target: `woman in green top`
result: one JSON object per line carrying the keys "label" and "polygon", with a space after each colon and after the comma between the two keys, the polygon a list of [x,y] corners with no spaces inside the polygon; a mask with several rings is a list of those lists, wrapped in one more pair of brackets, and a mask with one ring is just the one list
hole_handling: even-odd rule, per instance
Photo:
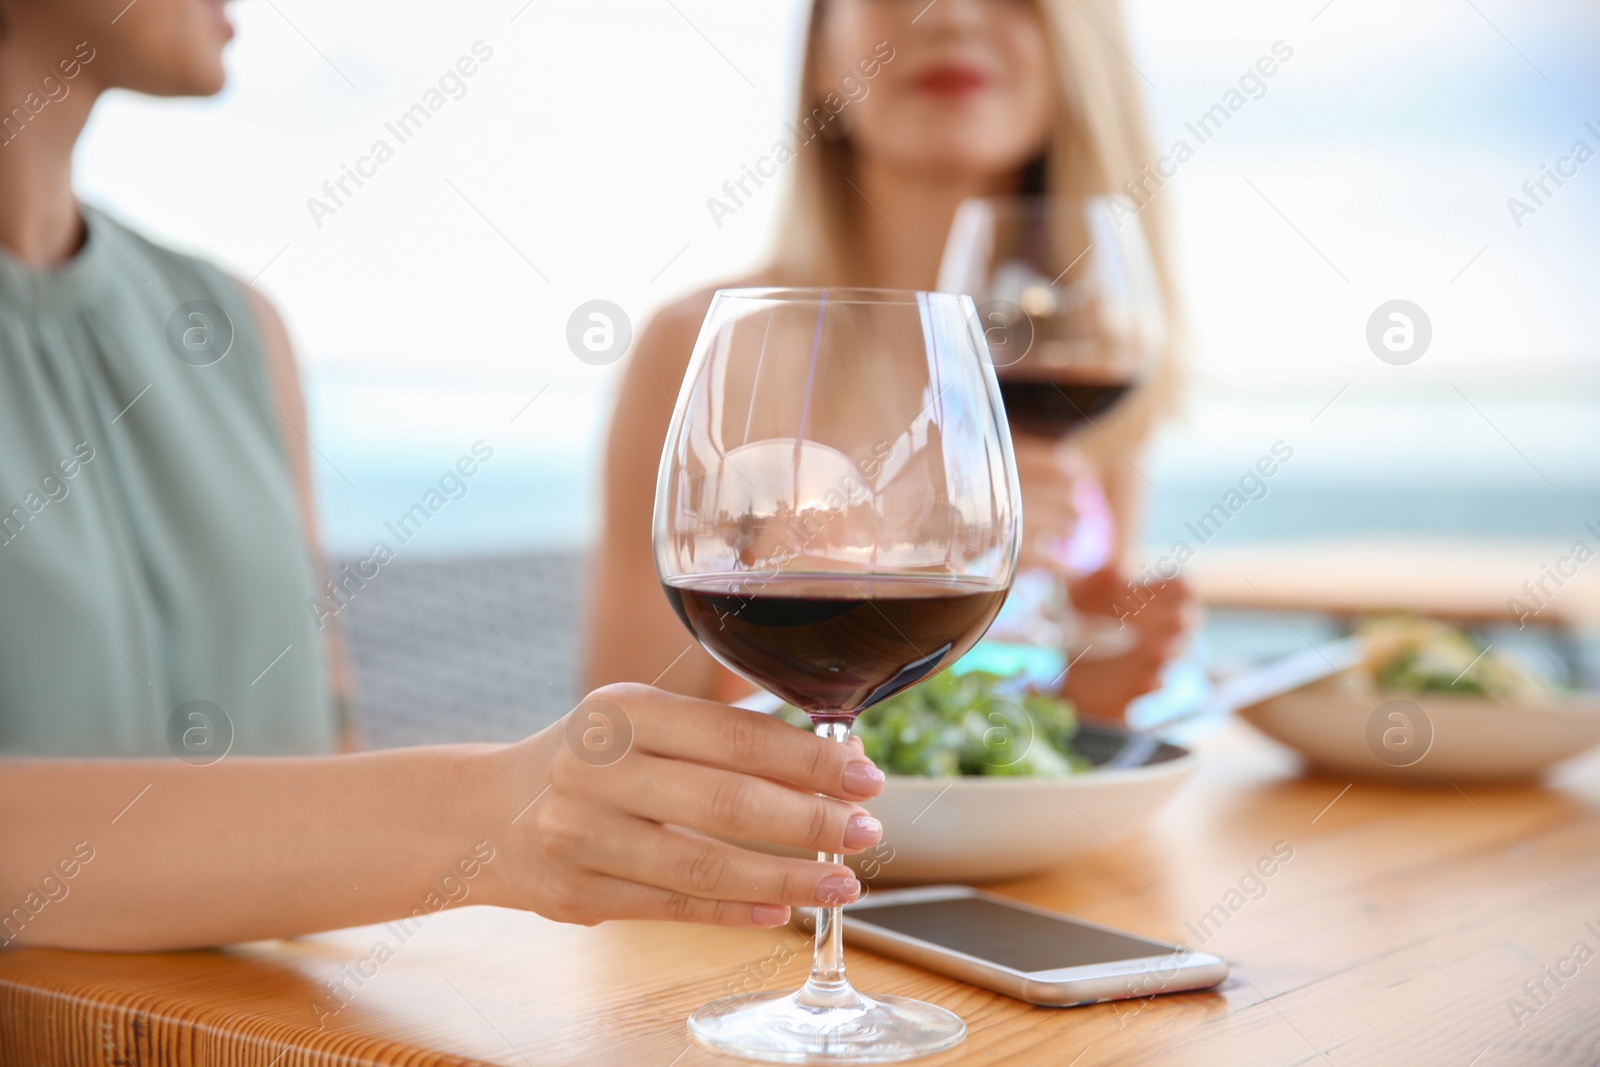
{"label": "woman in green top", "polygon": [[[328,657],[307,601],[316,583],[303,409],[284,325],[258,293],[207,264],[149,242],[73,198],[71,153],[99,93],[117,87],[160,95],[210,95],[223,87],[222,49],[233,32],[217,0],[0,0],[0,941],[99,949],[165,949],[270,937],[390,919],[433,908],[440,877],[458,871],[473,879],[470,902],[528,908],[565,921],[649,916],[753,927],[784,923],[792,906],[852,898],[860,889],[847,868],[723,847],[674,829],[685,822],[712,834],[854,853],[877,843],[881,829],[854,801],[877,794],[884,779],[864,756],[756,714],[636,685],[605,687],[555,726],[516,744],[444,746],[333,756],[341,741]],[[224,757],[185,763],[185,731],[232,735]]]}

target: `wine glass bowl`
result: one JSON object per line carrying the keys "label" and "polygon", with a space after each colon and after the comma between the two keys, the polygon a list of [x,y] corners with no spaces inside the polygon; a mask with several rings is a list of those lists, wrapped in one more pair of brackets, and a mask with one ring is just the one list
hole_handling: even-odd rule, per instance
{"label": "wine glass bowl", "polygon": [[[975,308],[965,296],[885,290],[719,290],[710,306],[676,404],[658,476],[653,532],[656,568],[669,602],[699,642],[727,668],[809,712],[818,734],[843,743],[858,712],[939,672],[972,646],[995,618],[1016,574],[1020,518],[1016,471],[997,386]],[[815,962],[805,988],[785,996],[737,996],[706,1006],[690,1017],[690,1031],[705,1045],[750,1057],[780,1061],[886,1062],[930,1054],[962,1041],[966,1028],[958,1017],[932,1004],[856,993],[844,977],[838,907],[818,909]]]}
{"label": "wine glass bowl", "polygon": [[1015,431],[1061,438],[1108,411],[1155,368],[1167,343],[1159,286],[1142,228],[1132,210],[1108,197],[1003,197],[968,200],[956,211],[940,271],[945,289],[974,295],[992,351],[1010,424]]}
{"label": "wine glass bowl", "polygon": [[962,296],[877,290],[724,290],[714,298],[678,401],[658,481],[655,534],[656,567],[670,603],[704,646],[730,669],[816,715],[849,716],[935,672],[971,647],[998,610],[1015,572],[1017,515],[1014,463],[971,302]]}

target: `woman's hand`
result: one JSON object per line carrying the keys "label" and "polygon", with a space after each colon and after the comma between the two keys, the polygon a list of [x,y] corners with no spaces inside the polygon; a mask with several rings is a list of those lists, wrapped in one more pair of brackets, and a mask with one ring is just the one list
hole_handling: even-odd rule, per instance
{"label": "woman's hand", "polygon": [[1115,619],[1127,631],[1125,651],[1097,658],[1091,649],[1071,666],[1061,691],[1088,716],[1121,720],[1130,701],[1159,687],[1162,669],[1177,653],[1196,620],[1197,609],[1187,584],[1181,578],[1129,584],[1111,567],[1071,582],[1068,587],[1073,606],[1094,628]]}
{"label": "woman's hand", "polygon": [[790,907],[849,902],[861,889],[850,868],[811,860],[775,857],[715,839],[757,840],[814,851],[854,854],[879,842],[882,827],[855,802],[880,793],[885,778],[856,745],[827,741],[767,715],[631,684],[598,688],[564,719],[507,751],[503,785],[518,814],[505,838],[512,861],[499,874],[515,878],[498,902],[531,909],[555,920],[589,925],[612,918],[665,919],[739,927],[772,927],[788,922]]}
{"label": "woman's hand", "polygon": [[[1091,465],[1076,449],[1057,441],[1017,434],[1013,442],[1024,500],[1024,527],[1020,567],[1047,571],[1066,585],[1073,610],[1086,617],[1091,629],[1105,625],[1107,619],[1118,620],[1120,651],[1091,648],[1074,660],[1061,691],[1089,717],[1121,719],[1130,701],[1159,687],[1161,670],[1176,653],[1194,621],[1194,605],[1187,586],[1181,579],[1134,584],[1125,582],[1110,561],[1114,556],[1115,531],[1109,508]],[[1073,566],[1099,568],[1088,574],[1074,573]]]}

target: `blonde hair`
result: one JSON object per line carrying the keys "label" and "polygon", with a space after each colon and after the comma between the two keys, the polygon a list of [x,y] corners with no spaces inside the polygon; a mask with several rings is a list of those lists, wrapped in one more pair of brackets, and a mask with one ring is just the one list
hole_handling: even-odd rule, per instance
{"label": "blonde hair", "polygon": [[[1144,105],[1130,60],[1119,0],[1035,0],[1047,33],[1058,74],[1055,127],[1039,161],[1043,164],[1044,194],[1055,196],[1118,195],[1129,181],[1139,182],[1156,156],[1151,147]],[[851,254],[861,198],[851,184],[852,150],[847,136],[821,136],[799,149],[793,162],[789,202],[781,217],[773,273],[787,285],[862,285],[871,280],[861,277],[863,257]],[[1176,290],[1163,199],[1158,193],[1139,210],[1166,311],[1169,345],[1156,375],[1098,425],[1101,433],[1079,433],[1079,442],[1103,474],[1142,444],[1158,418],[1174,409],[1182,380],[1177,354],[1182,319]],[[826,0],[814,0],[807,29],[796,129],[824,108],[828,88],[815,82]]]}

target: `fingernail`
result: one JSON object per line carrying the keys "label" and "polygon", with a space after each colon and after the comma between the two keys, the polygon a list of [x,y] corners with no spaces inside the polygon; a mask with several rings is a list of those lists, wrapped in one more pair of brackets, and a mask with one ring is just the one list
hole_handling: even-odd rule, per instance
{"label": "fingernail", "polygon": [[852,875],[845,876],[829,876],[818,883],[816,890],[816,901],[826,906],[836,906],[853,901],[859,897],[861,891],[860,882]]}
{"label": "fingernail", "polygon": [[875,795],[886,780],[884,773],[868,760],[857,760],[848,763],[843,772],[842,783],[845,789],[858,795]]}
{"label": "fingernail", "polygon": [[788,922],[790,917],[790,909],[785,906],[766,904],[755,904],[751,910],[751,919],[757,926],[770,927],[782,925]]}
{"label": "fingernail", "polygon": [[863,849],[875,843],[882,837],[882,827],[880,821],[868,815],[859,814],[851,816],[847,822],[843,837],[844,847],[852,849]]}

